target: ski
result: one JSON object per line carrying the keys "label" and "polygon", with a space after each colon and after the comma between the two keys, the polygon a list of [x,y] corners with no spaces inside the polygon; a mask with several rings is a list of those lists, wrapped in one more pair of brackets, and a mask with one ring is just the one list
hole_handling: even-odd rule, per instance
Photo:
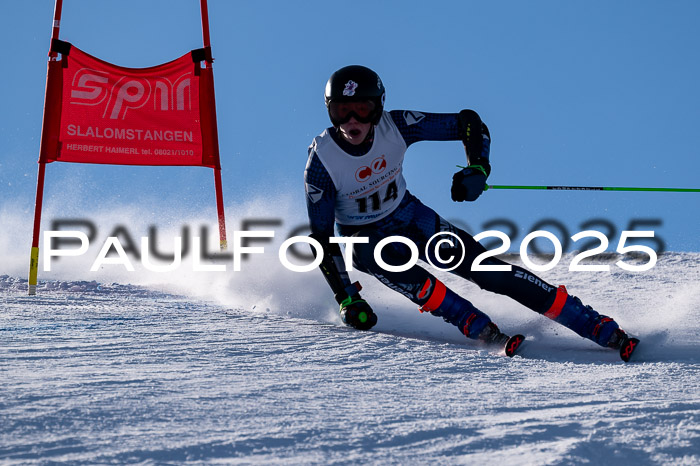
{"label": "ski", "polygon": [[517,352],[520,347],[525,340],[525,336],[518,334],[509,338],[506,343],[504,348],[506,356],[513,357]]}
{"label": "ski", "polygon": [[625,362],[629,362],[638,345],[640,342],[639,338],[629,337],[622,342],[622,344],[620,347],[619,352],[621,359]]}

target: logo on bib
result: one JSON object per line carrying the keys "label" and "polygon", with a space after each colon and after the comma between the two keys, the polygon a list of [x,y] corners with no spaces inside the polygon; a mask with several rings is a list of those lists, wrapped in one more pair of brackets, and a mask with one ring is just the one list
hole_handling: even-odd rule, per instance
{"label": "logo on bib", "polygon": [[371,162],[370,166],[362,166],[358,168],[355,174],[355,177],[358,182],[364,182],[370,179],[373,174],[380,174],[387,168],[387,163],[383,155],[375,159]]}
{"label": "logo on bib", "polygon": [[358,168],[355,174],[355,177],[358,182],[362,182],[366,181],[371,177],[372,173],[372,171],[370,167],[366,166],[363,166]]}
{"label": "logo on bib", "polygon": [[382,173],[386,168],[387,167],[387,163],[383,156],[381,156],[373,161],[371,164],[371,168],[373,173],[378,174]]}

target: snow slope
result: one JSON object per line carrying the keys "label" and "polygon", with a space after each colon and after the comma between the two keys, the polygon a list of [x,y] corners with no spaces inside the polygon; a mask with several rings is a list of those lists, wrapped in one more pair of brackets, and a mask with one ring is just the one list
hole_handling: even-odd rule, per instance
{"label": "snow slope", "polygon": [[700,254],[668,253],[648,272],[632,274],[613,267],[611,273],[573,273],[560,266],[546,276],[610,315],[643,339],[635,363],[623,364],[612,351],[599,348],[508,299],[480,291],[470,284],[445,279],[488,313],[504,330],[524,332],[530,339],[521,356],[510,359],[465,340],[456,329],[434,317],[418,313],[411,303],[364,278],[365,295],[380,314],[376,329],[362,333],[342,326],[331,303],[305,296],[323,288],[316,275],[271,273],[261,280],[268,285],[277,282],[281,286],[265,294],[263,285],[249,294],[217,292],[198,283],[172,283],[168,293],[161,287],[60,280],[41,282],[38,296],[26,297],[26,281],[9,275],[0,276],[0,464],[27,464],[61,462],[89,464],[101,463],[450,464],[498,463],[533,464],[605,463],[628,464],[698,464],[700,460]]}

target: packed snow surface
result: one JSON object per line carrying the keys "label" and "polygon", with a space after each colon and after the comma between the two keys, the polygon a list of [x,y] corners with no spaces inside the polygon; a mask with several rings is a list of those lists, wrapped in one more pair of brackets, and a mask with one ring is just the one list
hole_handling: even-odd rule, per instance
{"label": "packed snow surface", "polygon": [[[214,291],[191,292],[191,286],[159,287],[66,279],[41,282],[37,297],[26,296],[26,280],[6,275],[0,276],[0,464],[68,463],[391,464],[700,464],[700,254],[668,252],[651,271],[630,274],[612,266],[611,272],[571,272],[559,267],[545,276],[612,317],[643,340],[633,362],[625,365],[614,351],[600,348],[508,299],[481,291],[471,284],[446,277],[446,282],[485,311],[508,333],[525,333],[529,339],[520,356],[511,359],[463,338],[455,328],[428,314],[420,314],[411,303],[364,276],[365,296],[379,314],[379,323],[372,331],[362,332],[343,327],[330,300],[318,273],[261,278],[273,296],[249,294],[247,300],[213,299]],[[317,298],[293,298],[317,292]]]}

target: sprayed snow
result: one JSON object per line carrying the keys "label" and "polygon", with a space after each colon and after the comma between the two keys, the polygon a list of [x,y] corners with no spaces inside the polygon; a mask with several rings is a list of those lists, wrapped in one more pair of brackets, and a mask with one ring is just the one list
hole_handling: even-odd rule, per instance
{"label": "sprayed snow", "polygon": [[[215,288],[203,288],[202,282],[176,281],[169,289],[93,281],[63,280],[41,281],[38,296],[26,297],[26,280],[6,275],[0,277],[0,463],[148,463],[405,464],[508,463],[525,464],[617,463],[624,464],[698,464],[700,460],[700,311],[700,255],[693,253],[666,254],[650,272],[573,273],[559,267],[548,274],[603,312],[609,313],[643,339],[635,363],[623,364],[614,352],[599,348],[508,299],[480,291],[473,285],[447,278],[448,283],[480,306],[505,330],[524,332],[530,339],[521,356],[510,359],[465,340],[453,327],[427,314],[420,315],[411,303],[365,278],[365,295],[379,312],[379,323],[372,332],[361,332],[343,327],[323,292],[317,274],[284,274],[278,270],[260,277],[259,288],[242,296],[236,279],[225,276]],[[316,290],[322,298],[310,306]],[[274,282],[281,286],[264,293]]]}

